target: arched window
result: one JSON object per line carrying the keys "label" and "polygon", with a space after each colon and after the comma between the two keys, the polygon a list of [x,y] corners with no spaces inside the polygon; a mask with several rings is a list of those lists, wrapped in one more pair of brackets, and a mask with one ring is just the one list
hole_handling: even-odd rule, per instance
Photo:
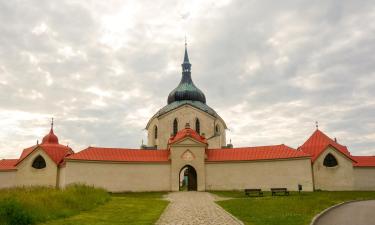
{"label": "arched window", "polygon": [[324,159],[323,165],[327,167],[333,167],[338,165],[338,163],[336,159],[333,155],[329,153]]}
{"label": "arched window", "polygon": [[195,125],[195,129],[198,134],[200,134],[200,122],[198,118],[196,118]]}
{"label": "arched window", "polygon": [[157,139],[158,137],[158,129],[156,125],[154,128],[154,138]]}
{"label": "arched window", "polygon": [[32,164],[32,167],[36,169],[42,169],[46,167],[46,163],[43,157],[39,155],[40,156],[37,156],[34,160]]}
{"label": "arched window", "polygon": [[216,125],[215,129],[215,133],[219,134],[220,133],[220,129],[219,125]]}
{"label": "arched window", "polygon": [[177,118],[175,118],[173,124],[173,135],[176,135],[178,131],[178,123]]}

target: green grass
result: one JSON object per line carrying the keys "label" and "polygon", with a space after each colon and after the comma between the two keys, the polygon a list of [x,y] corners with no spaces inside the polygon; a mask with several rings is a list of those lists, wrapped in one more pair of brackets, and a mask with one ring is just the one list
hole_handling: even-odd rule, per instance
{"label": "green grass", "polygon": [[63,190],[53,188],[43,187],[15,188],[0,190],[0,225],[24,225],[34,224],[50,220],[72,216],[81,212],[92,209],[104,203],[110,199],[110,195],[104,190],[82,185],[72,185]]}
{"label": "green grass", "polygon": [[226,210],[248,225],[279,225],[283,224],[288,225],[308,225],[314,216],[323,210],[331,206],[345,201],[354,200],[358,200],[375,199],[375,192],[304,192],[300,194],[297,192],[292,192],[290,196],[276,196],[272,197],[269,192],[265,192],[265,197],[245,197],[243,192],[214,192],[213,193],[223,197],[230,197],[235,199],[227,200],[216,202]]}
{"label": "green grass", "polygon": [[166,200],[161,200],[163,193],[151,192],[147,193],[134,193],[112,194],[111,200],[107,203],[94,209],[69,218],[51,221],[50,221],[42,225],[115,225],[119,224],[124,225],[139,225],[154,224],[158,219],[168,204]]}

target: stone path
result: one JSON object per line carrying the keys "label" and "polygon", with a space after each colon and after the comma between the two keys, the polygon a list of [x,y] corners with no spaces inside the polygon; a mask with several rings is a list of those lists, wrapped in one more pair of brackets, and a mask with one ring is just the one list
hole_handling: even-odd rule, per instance
{"label": "stone path", "polygon": [[337,207],[330,210],[317,219],[314,225],[375,225],[375,200],[369,200],[367,201],[360,201],[348,203]]}
{"label": "stone path", "polygon": [[243,225],[243,223],[234,217],[219,206],[215,202],[215,196],[209,193],[205,192],[175,192],[167,194],[167,199],[171,202],[156,223],[156,225],[216,225]]}

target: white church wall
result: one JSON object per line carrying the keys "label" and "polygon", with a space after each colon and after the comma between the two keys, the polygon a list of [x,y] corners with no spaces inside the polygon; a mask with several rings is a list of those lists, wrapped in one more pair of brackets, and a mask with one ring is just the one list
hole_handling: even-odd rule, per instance
{"label": "white church wall", "polygon": [[7,188],[12,187],[16,185],[15,182],[16,171],[14,170],[10,171],[0,171],[0,189],[5,188]]}
{"label": "white church wall", "polygon": [[[220,128],[221,138],[211,139],[213,140],[208,140],[209,144],[209,148],[220,148],[226,144],[225,132],[225,124],[221,119],[217,119],[207,113],[193,107],[189,105],[184,105],[158,118],[154,118],[147,127],[148,131],[148,145],[151,146],[157,144],[159,149],[166,149],[168,141],[173,130],[173,122],[176,117],[178,121],[178,130],[185,128],[186,123],[189,123],[191,128],[195,130],[195,123],[197,117],[200,122],[200,134],[204,133],[206,138],[209,138],[213,136],[215,132],[215,125],[219,124]],[[158,138],[155,142],[154,135],[154,130],[155,124],[158,128]]]}
{"label": "white church wall", "polygon": [[375,189],[375,167],[354,167],[354,189],[357,190],[370,190],[374,191]]}
{"label": "white church wall", "polygon": [[287,188],[292,191],[298,190],[298,184],[302,185],[304,191],[313,191],[313,184],[311,170],[311,161],[308,157],[303,159],[262,161],[252,161],[224,162],[206,163],[206,190],[242,190],[248,188],[260,188],[265,191],[269,191],[272,188],[279,188],[277,187]]}
{"label": "white church wall", "polygon": [[[36,149],[20,163],[17,165],[16,182],[16,186],[51,186],[56,187],[57,183],[57,172],[58,168],[54,161],[52,161],[50,157],[41,149]],[[44,159],[46,163],[46,167],[42,169],[36,169],[32,167],[33,160],[40,154]]]}
{"label": "white church wall", "polygon": [[136,192],[147,191],[170,191],[170,163],[126,163],[104,162],[76,161],[67,161],[65,168],[65,182],[64,186],[75,183],[85,184],[103,188],[111,192],[119,192],[132,191]]}
{"label": "white church wall", "polygon": [[[315,189],[334,191],[350,190],[354,190],[353,179],[354,175],[352,161],[342,154],[333,148],[329,147],[314,161],[313,166],[313,173],[314,179]],[[329,153],[333,155],[336,159],[338,163],[338,165],[334,167],[327,167],[323,165],[324,159]]]}

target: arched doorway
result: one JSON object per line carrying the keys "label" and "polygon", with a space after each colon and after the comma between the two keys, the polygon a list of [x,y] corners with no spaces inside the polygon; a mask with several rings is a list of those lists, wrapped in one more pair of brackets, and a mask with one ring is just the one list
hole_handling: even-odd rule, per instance
{"label": "arched doorway", "polygon": [[179,177],[179,190],[196,191],[197,191],[197,175],[196,171],[192,166],[188,165],[186,165],[180,170]]}

